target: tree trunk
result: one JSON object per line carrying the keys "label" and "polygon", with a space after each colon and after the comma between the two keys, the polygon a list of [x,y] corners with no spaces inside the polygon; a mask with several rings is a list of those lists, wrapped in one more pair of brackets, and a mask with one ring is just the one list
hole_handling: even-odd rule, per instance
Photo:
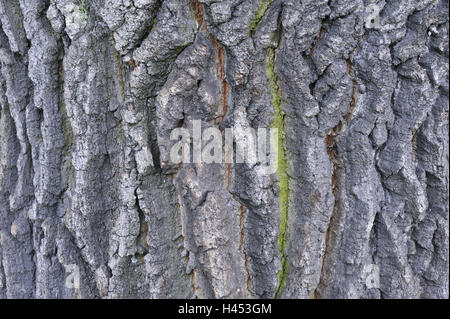
{"label": "tree trunk", "polygon": [[[449,271],[448,44],[448,0],[329,0],[0,0],[0,298],[444,298],[448,298]],[[207,163],[204,159],[218,150],[179,164],[172,160],[175,129],[194,135],[199,122],[202,130],[226,135],[227,128],[277,128],[271,142],[278,142],[275,172],[267,172],[267,164],[259,161]],[[181,150],[195,158],[196,145]]]}

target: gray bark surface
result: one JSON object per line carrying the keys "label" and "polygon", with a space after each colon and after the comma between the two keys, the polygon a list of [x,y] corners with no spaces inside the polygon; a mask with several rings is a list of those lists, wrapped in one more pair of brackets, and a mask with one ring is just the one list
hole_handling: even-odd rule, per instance
{"label": "gray bark surface", "polygon": [[[448,0],[4,0],[0,0],[0,298],[449,298],[449,174],[448,99],[449,89]],[[171,130],[178,127],[192,128],[192,120],[202,119],[202,127],[270,127],[276,123],[281,130],[281,159],[277,173],[268,176],[260,173],[260,165],[192,164],[174,166],[169,163]],[[68,288],[66,279],[73,265],[79,269],[80,286]]]}

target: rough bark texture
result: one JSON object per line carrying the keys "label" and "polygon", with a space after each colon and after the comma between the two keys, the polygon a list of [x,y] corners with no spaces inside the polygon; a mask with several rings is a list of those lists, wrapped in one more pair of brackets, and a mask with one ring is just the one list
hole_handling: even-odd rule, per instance
{"label": "rough bark texture", "polygon": [[[448,298],[449,271],[448,44],[448,0],[0,0],[0,298],[390,298]],[[202,127],[278,127],[282,132],[277,175],[260,174],[260,165],[197,164],[174,166],[169,163],[170,131],[177,127],[191,128],[193,119],[202,119]],[[65,284],[69,264],[80,267],[81,287],[72,289]],[[370,280],[379,274],[379,285]]]}

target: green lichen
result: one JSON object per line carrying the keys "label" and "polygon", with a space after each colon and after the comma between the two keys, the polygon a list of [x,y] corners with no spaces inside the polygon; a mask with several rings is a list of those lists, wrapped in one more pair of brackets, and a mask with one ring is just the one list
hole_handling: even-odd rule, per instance
{"label": "green lichen", "polygon": [[155,15],[152,19],[151,23],[150,24],[150,31],[151,33],[154,29],[157,23],[157,15]]}
{"label": "green lichen", "polygon": [[61,98],[59,105],[59,109],[61,113],[62,126],[63,134],[63,151],[62,155],[65,157],[69,157],[71,149],[73,145],[73,133],[71,125],[70,120],[67,114],[63,100]]}
{"label": "green lichen", "polygon": [[[66,108],[64,101],[63,91],[60,92],[58,107],[61,117],[61,123],[63,134],[63,146],[62,155],[67,158],[69,157],[71,149],[74,143],[73,138],[73,132],[71,124]],[[58,73],[61,87],[64,88],[64,67],[61,59],[58,63]]]}
{"label": "green lichen", "polygon": [[124,131],[122,127],[120,127],[117,133],[117,138],[120,143],[123,143],[124,139]]}
{"label": "green lichen", "polygon": [[282,108],[282,100],[279,87],[277,83],[277,77],[275,73],[275,53],[273,49],[268,49],[268,57],[267,72],[272,92],[272,103],[275,109],[274,115],[274,119],[271,126],[278,129],[278,159],[277,172],[280,181],[279,206],[281,218],[280,227],[280,232],[278,240],[278,245],[282,267],[278,274],[278,286],[275,297],[279,298],[286,279],[288,265],[286,252],[287,240],[287,220],[288,216],[289,186],[288,164],[286,158],[286,152],[284,148],[284,140],[283,136],[284,130],[284,112]]}
{"label": "green lichen", "polygon": [[59,109],[61,116],[61,123],[63,134],[63,143],[62,156],[65,162],[65,170],[72,173],[68,173],[69,179],[73,179],[73,175],[72,158],[71,152],[74,142],[73,132],[70,120],[67,113],[63,98],[61,96],[59,104]]}
{"label": "green lichen", "polygon": [[77,5],[77,13],[79,14],[82,21],[86,21],[87,20],[88,12],[87,6],[86,4],[86,0],[81,0],[79,3],[78,7]]}
{"label": "green lichen", "polygon": [[264,16],[269,6],[273,1],[274,0],[261,0],[258,10],[250,26],[249,31],[250,37],[252,37],[254,32],[259,24],[261,20]]}
{"label": "green lichen", "polygon": [[123,72],[119,54],[118,51],[114,50],[114,58],[115,58],[119,73],[118,79],[119,77],[119,83],[121,91],[121,94],[122,100],[125,100],[125,85],[123,77]]}
{"label": "green lichen", "polygon": [[115,49],[116,43],[115,39],[114,34],[115,33],[111,32],[111,37],[113,45],[114,57],[118,70],[119,75],[118,73],[119,84],[121,91],[121,95],[123,102],[125,99],[125,85],[124,81],[123,70],[120,56],[119,52]]}

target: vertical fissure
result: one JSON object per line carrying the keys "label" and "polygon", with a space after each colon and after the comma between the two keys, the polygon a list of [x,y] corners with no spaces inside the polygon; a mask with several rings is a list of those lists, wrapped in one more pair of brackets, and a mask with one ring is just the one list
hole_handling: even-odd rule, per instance
{"label": "vertical fissure", "polygon": [[287,240],[287,230],[289,198],[290,189],[289,188],[289,181],[288,166],[286,156],[286,152],[284,144],[284,131],[285,125],[284,120],[285,114],[282,107],[282,100],[279,86],[277,82],[278,80],[275,70],[275,51],[273,48],[269,48],[267,58],[268,60],[267,71],[272,93],[272,103],[274,107],[274,118],[271,127],[278,130],[277,136],[278,146],[277,154],[278,158],[277,172],[279,179],[279,196],[280,226],[280,233],[278,239],[278,248],[281,261],[281,269],[278,273],[278,286],[275,295],[276,299],[280,297],[284,286],[288,271]]}

